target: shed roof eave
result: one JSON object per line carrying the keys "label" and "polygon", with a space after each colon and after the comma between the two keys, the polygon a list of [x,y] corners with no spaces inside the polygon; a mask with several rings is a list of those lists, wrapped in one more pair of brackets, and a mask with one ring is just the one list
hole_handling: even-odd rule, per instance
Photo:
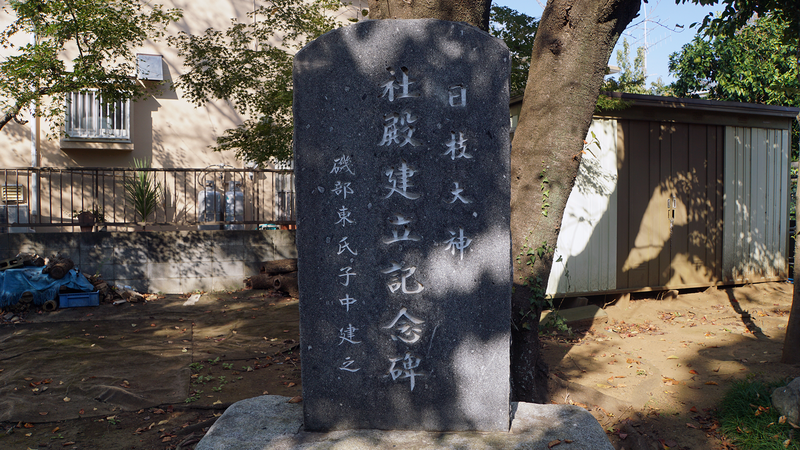
{"label": "shed roof eave", "polygon": [[[757,104],[726,101],[658,96],[615,92],[601,92],[609,97],[633,102],[635,106],[719,112],[758,115],[777,117],[796,118],[800,112],[800,108],[794,107]],[[523,96],[519,95],[510,99],[510,106],[523,102]],[[595,114],[595,116],[613,115],[614,111],[607,114]]]}
{"label": "shed roof eave", "polygon": [[633,102],[635,106],[707,111],[732,113],[778,117],[795,118],[800,112],[800,108],[794,107],[758,104],[701,99],[670,97],[636,94],[613,92],[603,92],[610,97]]}

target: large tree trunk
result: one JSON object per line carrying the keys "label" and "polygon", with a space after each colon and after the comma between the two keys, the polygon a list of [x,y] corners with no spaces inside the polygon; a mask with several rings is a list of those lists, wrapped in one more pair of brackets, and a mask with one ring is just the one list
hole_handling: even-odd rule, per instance
{"label": "large tree trunk", "polygon": [[[534,43],[531,65],[522,111],[512,146],[511,223],[513,257],[522,256],[526,241],[533,250],[542,246],[551,250],[555,247],[563,212],[576,175],[584,138],[588,130],[609,57],[620,34],[639,11],[640,0],[550,0],[545,8]],[[547,368],[540,357],[538,330],[540,303],[531,309],[532,293],[545,289],[552,262],[552,252],[530,266],[514,266],[515,291],[512,306],[512,397],[518,401],[546,401]],[[404,18],[431,18],[466,22],[487,30],[490,0],[433,0],[429,2],[410,0],[369,0],[370,19]],[[538,290],[524,283],[527,279],[540,280]],[[529,312],[524,318],[520,311]]]}
{"label": "large tree trunk", "polygon": [[465,22],[488,32],[491,0],[427,0],[423,1],[409,0],[369,0],[369,19],[410,19],[431,18],[443,20]]}
{"label": "large tree trunk", "polygon": [[[800,177],[798,177],[796,182],[797,190],[795,196],[795,203],[796,207],[795,218],[795,241],[793,271],[793,299],[787,326],[782,355],[781,362],[787,364],[800,364],[800,236],[798,236],[798,222],[797,217],[800,212]],[[800,114],[796,119],[800,126]],[[798,67],[798,78],[800,78],[800,67]],[[798,46],[798,55],[800,58],[800,46]]]}
{"label": "large tree trunk", "polygon": [[[610,55],[619,36],[638,12],[641,0],[549,0],[543,13],[534,42],[530,69],[521,112],[512,145],[511,162],[511,225],[515,288],[512,303],[512,395],[516,401],[546,402],[547,369],[540,356],[538,323],[563,213],[577,173],[584,139],[588,131]],[[527,266],[532,251],[536,256],[534,263]]]}

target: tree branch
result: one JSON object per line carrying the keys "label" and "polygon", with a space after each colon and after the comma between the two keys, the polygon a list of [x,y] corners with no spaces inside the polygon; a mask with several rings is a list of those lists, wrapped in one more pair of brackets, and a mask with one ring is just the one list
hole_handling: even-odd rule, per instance
{"label": "tree branch", "polygon": [[0,131],[8,123],[13,120],[17,123],[27,123],[27,121],[21,121],[17,117],[21,109],[20,105],[16,105],[9,110],[5,112],[0,120]]}
{"label": "tree branch", "polygon": [[70,14],[73,18],[75,26],[75,39],[79,54],[82,60],[83,54],[79,36],[79,31],[78,20],[75,14],[75,9],[70,0],[65,0],[65,4],[69,7]]}

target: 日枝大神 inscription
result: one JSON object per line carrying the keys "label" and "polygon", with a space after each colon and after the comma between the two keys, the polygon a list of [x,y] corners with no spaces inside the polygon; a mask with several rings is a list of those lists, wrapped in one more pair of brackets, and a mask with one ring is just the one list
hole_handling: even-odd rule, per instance
{"label": "\u65e5\u679d\u5927\u795e inscription", "polygon": [[511,272],[509,217],[509,129],[508,96],[509,53],[502,42],[464,23],[423,19],[365,21],[325,34],[296,54],[294,66],[295,174],[297,205],[298,280],[300,292],[302,377],[306,430],[357,428],[436,430],[507,430],[509,422],[509,367]]}

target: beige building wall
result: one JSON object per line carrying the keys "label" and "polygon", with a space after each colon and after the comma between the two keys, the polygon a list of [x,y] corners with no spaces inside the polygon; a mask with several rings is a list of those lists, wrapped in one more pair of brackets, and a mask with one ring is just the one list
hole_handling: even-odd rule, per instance
{"label": "beige building wall", "polygon": [[[134,52],[161,55],[163,60],[164,83],[145,81],[152,93],[142,100],[132,104],[132,138],[129,144],[66,142],[46,135],[53,132],[47,123],[40,124],[38,152],[41,167],[131,167],[134,158],[151,160],[153,168],[201,168],[214,164],[228,164],[238,168],[243,167],[243,162],[235,159],[234,152],[214,152],[209,148],[226,129],[233,128],[242,123],[242,116],[228,103],[223,101],[211,102],[199,108],[188,101],[180,90],[172,90],[169,84],[184,72],[183,60],[177,54],[177,50],[168,46],[164,38],[157,42],[148,41]],[[181,31],[193,34],[201,34],[208,28],[224,30],[230,26],[232,17],[242,22],[253,20],[246,15],[262,2],[251,0],[159,0],[167,8],[179,8],[183,10],[183,19],[169,26],[167,36]],[[29,121],[24,125],[12,123],[0,131],[0,168],[36,166],[32,156],[31,134],[35,121],[27,113],[23,118]],[[4,28],[12,19],[0,11],[0,27]],[[339,16],[343,21],[355,14],[345,12]]]}
{"label": "beige building wall", "polygon": [[[132,176],[118,171],[61,172],[62,168],[132,168],[135,159],[150,161],[152,168],[179,169],[200,169],[191,172],[160,173],[163,189],[162,204],[149,221],[161,224],[190,223],[198,216],[198,195],[207,179],[215,179],[217,191],[227,190],[228,182],[238,176],[246,196],[246,220],[291,220],[291,186],[288,175],[261,174],[211,175],[201,170],[212,165],[226,164],[236,168],[244,168],[244,161],[237,160],[233,151],[217,152],[209,149],[226,130],[238,126],[244,119],[229,102],[214,101],[198,107],[187,99],[182,91],[173,89],[171,83],[185,72],[183,59],[166,43],[166,37],[183,32],[199,35],[209,28],[223,31],[230,27],[233,18],[242,23],[255,20],[247,15],[265,2],[259,0],[155,0],[166,8],[180,8],[184,17],[168,27],[165,37],[156,42],[148,41],[133,50],[136,54],[161,55],[163,82],[137,80],[150,90],[148,96],[131,104],[131,138],[129,142],[65,140],[45,121],[38,122],[27,112],[21,115],[26,124],[10,123],[0,131],[0,184],[8,189],[19,189],[21,201],[7,202],[0,200],[0,222],[52,224],[36,231],[56,231],[64,227],[51,225],[71,223],[73,211],[90,209],[94,204],[105,209],[106,223],[131,223],[135,218],[125,198],[121,176]],[[343,23],[357,15],[358,6],[351,6],[340,11],[336,18]],[[6,170],[13,168],[27,168],[33,166],[45,168],[37,178],[24,171]],[[14,19],[0,8],[0,27],[4,28]],[[4,219],[5,203],[16,212]],[[19,36],[17,44],[26,44],[31,37]],[[14,232],[31,231],[26,226],[13,227]],[[17,210],[21,218],[15,219]]]}

